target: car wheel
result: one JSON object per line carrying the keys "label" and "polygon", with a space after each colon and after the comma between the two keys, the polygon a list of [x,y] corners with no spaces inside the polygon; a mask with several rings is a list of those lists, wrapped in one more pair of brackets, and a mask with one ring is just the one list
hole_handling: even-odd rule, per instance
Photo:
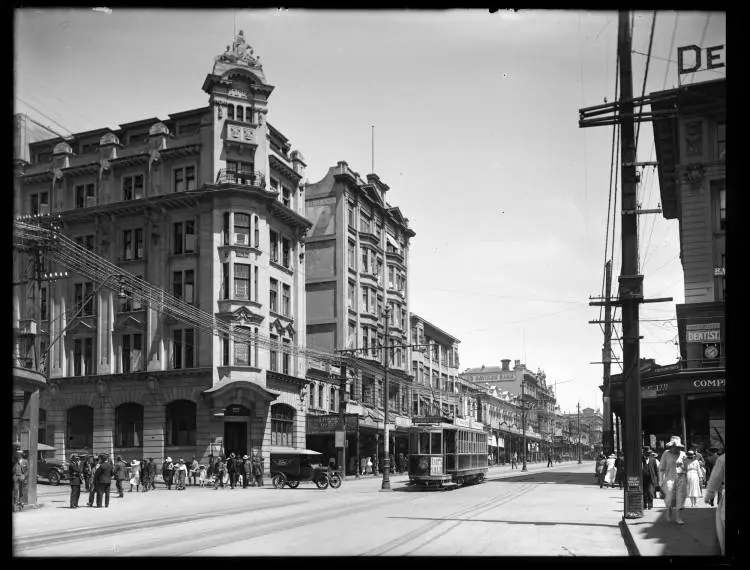
{"label": "car wheel", "polygon": [[329,481],[331,487],[335,489],[341,487],[342,482],[342,478],[337,474],[335,473],[330,476]]}
{"label": "car wheel", "polygon": [[60,484],[60,479],[61,479],[60,475],[57,471],[53,470],[48,471],[48,480],[51,486],[56,486]]}
{"label": "car wheel", "polygon": [[272,485],[277,489],[281,489],[283,488],[285,483],[283,474],[278,474],[273,475],[272,480]]}
{"label": "car wheel", "polygon": [[290,488],[295,489],[299,486],[299,481],[288,481],[287,484]]}
{"label": "car wheel", "polygon": [[319,489],[325,489],[329,486],[328,479],[326,476],[320,476],[316,481],[316,485],[317,485]]}

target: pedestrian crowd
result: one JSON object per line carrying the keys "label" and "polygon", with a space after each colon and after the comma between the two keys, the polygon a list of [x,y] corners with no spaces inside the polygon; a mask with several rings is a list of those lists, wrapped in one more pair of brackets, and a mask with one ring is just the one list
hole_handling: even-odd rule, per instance
{"label": "pedestrian crowd", "polygon": [[[643,498],[644,509],[652,509],[656,497],[664,500],[666,511],[666,520],[681,525],[685,524],[681,514],[689,499],[690,508],[696,508],[698,499],[703,499],[706,504],[713,506],[718,497],[716,513],[716,534],[722,554],[724,554],[725,486],[724,474],[726,454],[713,447],[708,450],[706,459],[697,449],[691,449],[686,452],[679,436],[672,436],[660,458],[658,453],[649,447],[645,447],[642,454]],[[602,453],[596,459],[595,475],[600,487],[617,487],[621,489],[625,487],[625,471],[624,456],[622,452],[607,454]]]}

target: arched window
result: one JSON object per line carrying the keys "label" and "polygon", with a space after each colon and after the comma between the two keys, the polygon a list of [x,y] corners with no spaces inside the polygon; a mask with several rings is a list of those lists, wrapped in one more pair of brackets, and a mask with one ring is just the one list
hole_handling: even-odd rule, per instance
{"label": "arched window", "polygon": [[143,406],[136,403],[126,403],[117,407],[115,411],[116,420],[115,439],[115,447],[141,447],[143,442]]}
{"label": "arched window", "polygon": [[67,447],[74,449],[87,449],[91,451],[93,447],[93,408],[85,405],[71,407],[67,412]]}
{"label": "arched window", "polygon": [[234,105],[229,104],[227,107],[227,118],[231,120],[234,120]]}
{"label": "arched window", "polygon": [[312,382],[309,387],[309,405],[310,409],[315,407],[316,385]]}
{"label": "arched window", "polygon": [[241,121],[240,122],[244,121],[244,109],[243,107],[238,105],[236,109],[237,115],[237,121]]}
{"label": "arched window", "polygon": [[271,445],[276,446],[280,446],[293,447],[294,436],[294,420],[295,412],[294,408],[285,404],[276,404],[271,407]]}
{"label": "arched window", "polygon": [[175,446],[189,446],[196,445],[196,403],[186,400],[178,400],[172,402],[166,406],[166,421],[167,419],[165,444]]}
{"label": "arched window", "polygon": [[331,411],[335,411],[336,409],[335,405],[336,395],[336,388],[331,386],[330,390],[330,394],[329,407]]}
{"label": "arched window", "polygon": [[323,409],[324,409],[324,389],[322,384],[318,384],[318,408]]}

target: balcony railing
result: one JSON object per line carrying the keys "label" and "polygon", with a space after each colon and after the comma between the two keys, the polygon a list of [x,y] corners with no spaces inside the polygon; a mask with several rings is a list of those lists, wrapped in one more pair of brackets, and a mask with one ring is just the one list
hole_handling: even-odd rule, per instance
{"label": "balcony railing", "polygon": [[266,189],[265,177],[263,173],[258,171],[235,171],[224,169],[220,169],[217,175],[216,184],[234,184]]}

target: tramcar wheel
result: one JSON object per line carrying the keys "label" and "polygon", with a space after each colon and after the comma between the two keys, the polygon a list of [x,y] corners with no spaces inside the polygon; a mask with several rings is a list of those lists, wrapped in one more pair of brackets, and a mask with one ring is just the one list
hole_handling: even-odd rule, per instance
{"label": "tramcar wheel", "polygon": [[317,485],[319,489],[325,489],[329,486],[328,480],[326,476],[320,476],[316,481],[316,485]]}
{"label": "tramcar wheel", "polygon": [[457,486],[461,486],[464,485],[464,478],[462,477],[458,477],[456,481]]}
{"label": "tramcar wheel", "polygon": [[299,481],[287,481],[287,484],[290,488],[295,489],[299,486]]}
{"label": "tramcar wheel", "polygon": [[485,478],[484,474],[480,474],[482,473],[478,474],[476,481],[477,484],[482,483],[484,482],[484,478]]}
{"label": "tramcar wheel", "polygon": [[277,489],[281,489],[283,488],[285,483],[284,476],[278,473],[273,476],[272,481],[273,486]]}

